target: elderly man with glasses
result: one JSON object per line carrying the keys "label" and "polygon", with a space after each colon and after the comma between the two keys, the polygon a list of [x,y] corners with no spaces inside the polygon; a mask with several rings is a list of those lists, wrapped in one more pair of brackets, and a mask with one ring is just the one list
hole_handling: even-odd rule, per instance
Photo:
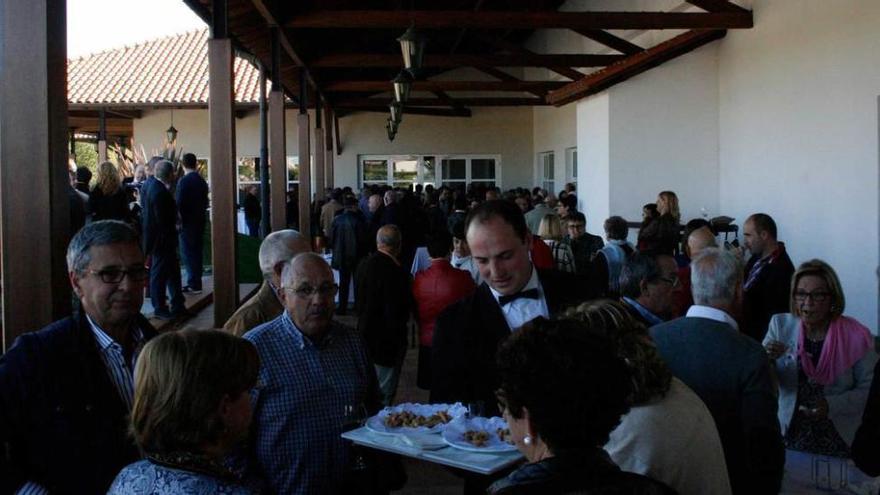
{"label": "elderly man with glasses", "polygon": [[22,334],[0,360],[0,493],[77,493],[88,494],[105,493],[120,469],[139,458],[138,450],[128,435],[128,420],[133,398],[132,372],[142,347],[156,332],[141,314],[144,284],[148,276],[137,233],[124,222],[108,220],[91,223],[78,232],[71,241],[67,251],[69,278],[78,302],[73,314],[38,331]]}
{"label": "elderly man with glasses", "polygon": [[380,404],[375,373],[360,335],[351,329],[333,322],[334,297],[338,290],[331,269],[321,256],[313,253],[304,253],[296,256],[283,268],[279,293],[285,309],[279,317],[248,332],[244,337],[254,343],[260,356],[259,389],[254,401],[253,459],[260,475],[265,478],[270,492],[288,494],[343,493],[352,456],[350,444],[340,437],[346,422],[345,412],[355,410],[375,412]]}
{"label": "elderly man with glasses", "polygon": [[620,280],[621,301],[632,316],[647,327],[652,327],[669,319],[673,301],[674,289],[679,286],[680,282],[678,278],[676,263],[672,255],[639,253],[631,256],[621,271]]}

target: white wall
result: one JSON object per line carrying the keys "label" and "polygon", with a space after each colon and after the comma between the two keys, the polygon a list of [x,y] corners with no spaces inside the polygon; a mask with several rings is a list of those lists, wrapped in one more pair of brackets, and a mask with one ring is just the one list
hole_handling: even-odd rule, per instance
{"label": "white wall", "polygon": [[816,257],[826,260],[838,271],[847,297],[847,312],[877,332],[878,196],[878,95],[880,91],[880,37],[876,36],[880,19],[880,2],[873,0],[762,0],[754,2],[755,27],[751,30],[731,31],[719,46],[721,210],[740,219],[760,210],[773,216],[795,264]]}
{"label": "white wall", "polygon": [[569,104],[561,107],[543,106],[533,107],[533,143],[534,151],[532,159],[533,177],[530,184],[539,185],[541,177],[537,174],[537,153],[548,152],[554,152],[554,168],[555,192],[561,191],[568,179],[566,175],[566,149],[577,146],[576,123],[576,104]]}
{"label": "white wall", "polygon": [[576,105],[578,160],[578,197],[581,209],[585,214],[587,222],[587,231],[604,236],[603,221],[613,214],[610,209],[611,173],[610,150],[610,98],[607,91],[580,101]]}

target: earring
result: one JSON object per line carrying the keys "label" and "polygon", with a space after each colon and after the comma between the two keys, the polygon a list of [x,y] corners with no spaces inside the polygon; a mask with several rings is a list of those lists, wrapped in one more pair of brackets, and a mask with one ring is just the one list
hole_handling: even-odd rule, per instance
{"label": "earring", "polygon": [[532,444],[532,437],[527,435],[523,437],[523,443],[528,446]]}

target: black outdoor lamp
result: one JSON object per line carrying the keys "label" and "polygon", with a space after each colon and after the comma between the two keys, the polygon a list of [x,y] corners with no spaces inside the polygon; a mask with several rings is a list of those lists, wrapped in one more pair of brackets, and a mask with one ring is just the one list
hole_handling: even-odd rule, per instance
{"label": "black outdoor lamp", "polygon": [[426,42],[426,38],[419,33],[413,26],[410,26],[403,35],[397,39],[400,44],[405,68],[411,72],[415,76],[422,67],[424,51]]}
{"label": "black outdoor lamp", "polygon": [[392,121],[389,117],[386,122],[386,129],[389,141],[393,141],[396,135],[397,129],[397,124]]}
{"label": "black outdoor lamp", "polygon": [[166,131],[166,136],[169,143],[174,143],[176,140],[178,134],[178,130],[173,126],[173,107],[171,110],[171,125]]}
{"label": "black outdoor lamp", "polygon": [[393,102],[389,105],[390,113],[390,119],[395,125],[395,127],[402,122],[402,118],[403,110],[401,105],[397,102]]}
{"label": "black outdoor lamp", "polygon": [[394,97],[396,102],[401,105],[405,104],[408,99],[413,79],[410,73],[403,69],[392,81],[394,90]]}

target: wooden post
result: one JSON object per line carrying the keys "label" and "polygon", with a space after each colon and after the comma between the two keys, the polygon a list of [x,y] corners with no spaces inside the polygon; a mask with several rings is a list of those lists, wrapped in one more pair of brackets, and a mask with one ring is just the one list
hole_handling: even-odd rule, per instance
{"label": "wooden post", "polygon": [[106,121],[106,111],[102,108],[99,112],[99,128],[97,145],[98,159],[99,164],[107,160],[107,144]]}
{"label": "wooden post", "polygon": [[286,215],[286,207],[288,183],[288,176],[286,152],[286,131],[284,94],[280,82],[280,59],[281,53],[278,27],[272,27],[270,32],[271,36],[272,62],[272,82],[269,97],[269,143],[271,175],[270,179],[271,197],[271,230],[275,231],[287,228]]}
{"label": "wooden post", "polygon": [[310,215],[311,197],[311,173],[309,116],[306,109],[307,79],[305,75],[305,70],[301,70],[300,111],[297,119],[299,140],[298,156],[299,160],[299,222],[300,232],[311,243]]}
{"label": "wooden post", "polygon": [[325,175],[325,160],[324,145],[323,141],[324,135],[322,127],[322,116],[321,101],[320,97],[316,95],[315,106],[315,118],[314,155],[315,185],[315,191],[317,198],[323,198],[326,186]]}
{"label": "wooden post", "polygon": [[260,180],[261,184],[260,189],[261,207],[260,238],[264,238],[271,232],[270,225],[270,193],[268,151],[267,118],[267,109],[265,84],[266,82],[266,69],[261,65],[260,69],[259,122],[260,146],[259,168],[260,170]]}
{"label": "wooden post", "polygon": [[332,110],[329,106],[324,106],[324,123],[325,135],[324,139],[325,145],[325,177],[326,187],[331,188],[335,187],[334,176],[333,131],[331,123],[333,121]]}
{"label": "wooden post", "polygon": [[234,103],[233,52],[232,43],[226,33],[226,1],[214,0],[212,36],[208,41],[209,71],[209,113],[210,147],[209,174],[212,192],[212,246],[214,289],[214,327],[221,327],[238,306],[238,279],[236,271],[236,239],[237,209]]}
{"label": "wooden post", "polygon": [[3,32],[0,42],[0,240],[0,272],[2,276],[2,347],[7,349],[18,335],[36,330],[70,313],[70,288],[66,270],[65,253],[70,236],[69,205],[66,45],[66,2],[62,0],[2,0],[0,4],[0,22]]}

